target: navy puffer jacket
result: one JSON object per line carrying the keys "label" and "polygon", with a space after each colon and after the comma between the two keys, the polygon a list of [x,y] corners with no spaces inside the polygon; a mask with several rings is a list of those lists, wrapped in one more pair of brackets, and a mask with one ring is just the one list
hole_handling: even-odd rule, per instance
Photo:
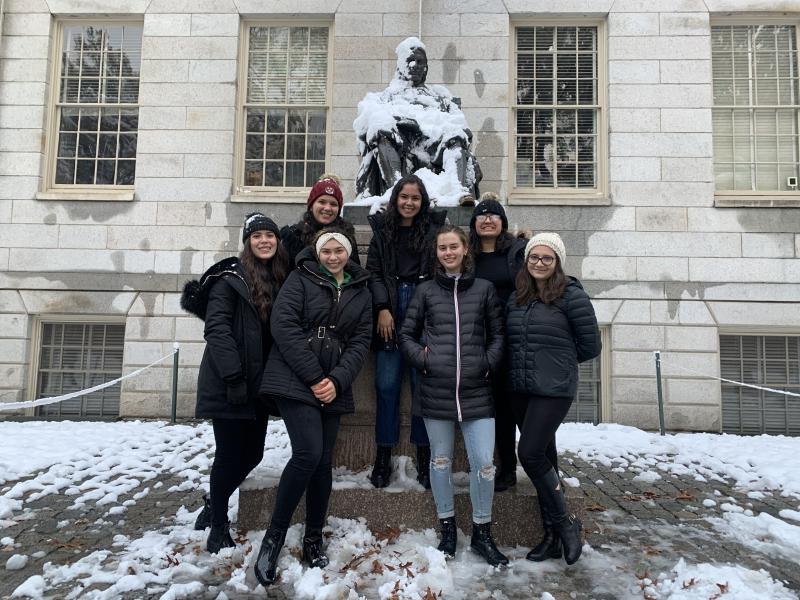
{"label": "navy puffer jacket", "polygon": [[466,273],[456,280],[437,270],[435,278],[419,285],[409,306],[399,336],[400,348],[411,364],[419,370],[419,384],[413,407],[415,415],[436,419],[460,421],[494,416],[494,406],[489,379],[490,372],[497,369],[503,359],[502,309],[497,300],[494,286],[486,280],[474,278],[474,273]]}
{"label": "navy puffer jacket", "polygon": [[517,306],[516,294],[512,295],[506,308],[506,331],[509,371],[509,384],[512,391],[522,394],[574,399],[577,391],[578,377],[578,364],[599,356],[602,346],[596,318],[591,301],[578,280],[570,276],[564,295],[549,305],[536,300],[525,306]]}

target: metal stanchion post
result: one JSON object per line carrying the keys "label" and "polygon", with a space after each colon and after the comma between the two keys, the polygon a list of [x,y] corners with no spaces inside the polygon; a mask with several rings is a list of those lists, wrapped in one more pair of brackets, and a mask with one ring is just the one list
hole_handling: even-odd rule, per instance
{"label": "metal stanchion post", "polygon": [[173,360],[172,381],[171,408],[171,422],[176,424],[177,399],[178,377],[179,353],[180,346],[176,341],[173,346],[174,350]]}
{"label": "metal stanchion post", "polygon": [[660,435],[665,436],[665,425],[664,412],[663,397],[661,371],[661,364],[660,351],[655,351],[654,354],[656,371],[657,387],[658,410],[659,414],[659,425]]}

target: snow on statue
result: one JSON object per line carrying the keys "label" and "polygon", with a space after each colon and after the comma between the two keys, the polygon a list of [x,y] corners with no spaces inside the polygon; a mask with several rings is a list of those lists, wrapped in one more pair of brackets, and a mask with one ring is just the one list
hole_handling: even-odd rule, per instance
{"label": "snow on statue", "polygon": [[481,173],[476,158],[470,151],[472,136],[464,115],[448,90],[444,86],[426,84],[428,65],[424,43],[414,37],[408,37],[396,48],[397,66],[395,76],[384,91],[368,93],[359,104],[354,126],[363,159],[356,179],[357,199],[355,205],[371,205],[374,211],[387,201],[390,190],[397,180],[408,173],[416,173],[424,182],[432,200],[439,206],[472,204],[477,196]]}

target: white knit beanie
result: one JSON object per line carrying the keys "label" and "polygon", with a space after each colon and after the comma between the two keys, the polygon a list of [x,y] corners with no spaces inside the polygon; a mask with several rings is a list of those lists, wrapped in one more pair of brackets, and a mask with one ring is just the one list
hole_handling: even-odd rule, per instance
{"label": "white knit beanie", "polygon": [[527,261],[527,257],[535,246],[546,246],[553,250],[559,260],[563,269],[565,268],[566,254],[564,243],[559,234],[552,232],[545,232],[537,234],[528,241],[525,248],[525,257]]}
{"label": "white knit beanie", "polygon": [[318,257],[322,248],[329,240],[334,240],[344,247],[348,255],[348,257],[352,255],[352,247],[351,243],[345,235],[337,232],[327,232],[320,234],[316,241],[315,248]]}

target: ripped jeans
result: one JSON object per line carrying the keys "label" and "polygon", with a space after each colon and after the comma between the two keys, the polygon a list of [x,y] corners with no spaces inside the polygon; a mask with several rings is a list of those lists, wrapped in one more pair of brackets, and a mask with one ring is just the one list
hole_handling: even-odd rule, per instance
{"label": "ripped jeans", "polygon": [[[459,422],[464,440],[470,466],[470,494],[474,523],[481,524],[491,522],[495,469],[493,463],[495,436],[495,418],[483,418]],[[431,486],[436,505],[438,518],[442,519],[454,516],[454,508],[452,467],[456,421],[425,418],[424,420],[430,441],[431,453],[430,474]]]}

